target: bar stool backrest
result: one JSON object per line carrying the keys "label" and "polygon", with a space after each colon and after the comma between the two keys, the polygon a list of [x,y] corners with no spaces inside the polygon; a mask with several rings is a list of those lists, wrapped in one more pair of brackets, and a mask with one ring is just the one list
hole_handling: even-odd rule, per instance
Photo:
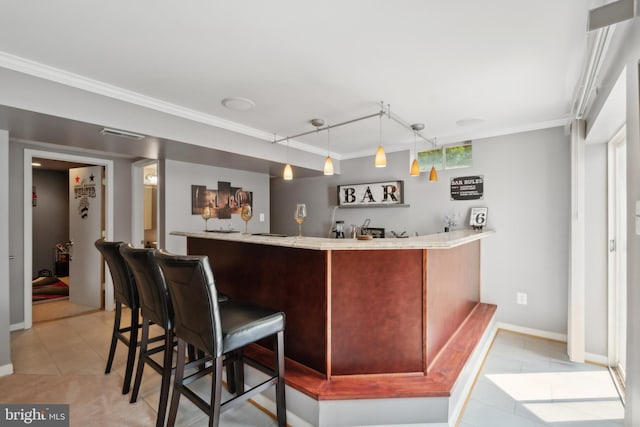
{"label": "bar stool backrest", "polygon": [[124,245],[124,242],[115,242],[107,241],[100,239],[95,242],[95,247],[99,250],[107,263],[110,271],[113,283],[115,300],[124,304],[133,309],[137,309],[139,305],[138,293],[132,273],[119,252],[119,248]]}
{"label": "bar stool backrest", "polygon": [[172,329],[174,320],[173,307],[168,293],[168,289],[162,272],[154,257],[156,249],[148,248],[135,248],[130,244],[120,246],[120,253],[124,259],[133,275],[137,286],[139,299],[140,308],[143,316],[166,330]]}
{"label": "bar stool backrest", "polygon": [[223,348],[220,316],[217,295],[212,271],[207,256],[186,256],[170,254],[159,249],[155,255],[157,261],[165,277],[174,310],[175,322],[175,333],[177,337],[207,352],[214,357],[221,357]]}

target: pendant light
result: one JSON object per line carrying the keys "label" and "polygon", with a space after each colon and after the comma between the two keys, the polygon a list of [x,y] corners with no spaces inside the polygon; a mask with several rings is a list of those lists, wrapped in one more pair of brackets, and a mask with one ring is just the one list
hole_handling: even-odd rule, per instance
{"label": "pendant light", "polygon": [[387,163],[386,156],[385,152],[382,146],[382,118],[384,111],[384,106],[380,112],[379,131],[379,145],[375,155],[375,159],[374,163],[376,168],[386,167]]}
{"label": "pendant light", "polygon": [[424,129],[424,124],[418,123],[410,125],[413,131],[414,141],[414,159],[411,165],[410,172],[410,176],[420,176],[420,169],[419,164],[417,158],[417,132]]}
{"label": "pendant light", "polygon": [[283,173],[283,179],[286,180],[292,180],[293,178],[293,171],[292,167],[289,162],[289,140],[287,137],[287,143],[286,154],[287,162],[284,168]]}
{"label": "pendant light", "polygon": [[[438,176],[437,172],[435,168],[435,161],[433,158],[433,162],[432,167],[429,174],[429,181],[434,181],[434,182],[438,181]],[[435,141],[435,137],[434,140],[434,144],[436,147],[437,149],[437,144]]]}
{"label": "pendant light", "polygon": [[334,169],[332,160],[330,156],[330,128],[327,128],[327,135],[328,139],[327,146],[327,155],[324,166],[324,175],[325,175],[329,176],[334,174]]}

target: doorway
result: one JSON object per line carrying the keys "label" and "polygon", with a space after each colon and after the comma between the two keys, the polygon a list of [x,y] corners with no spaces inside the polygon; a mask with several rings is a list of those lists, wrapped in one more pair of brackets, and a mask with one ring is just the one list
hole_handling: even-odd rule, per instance
{"label": "doorway", "polygon": [[[95,165],[104,167],[104,223],[103,234],[106,239],[112,239],[113,229],[113,161],[76,155],[36,150],[25,149],[24,154],[24,228],[23,232],[24,240],[24,328],[27,329],[31,328],[33,321],[32,287],[33,255],[33,187],[32,164],[35,158]],[[104,275],[104,310],[113,310],[114,305],[113,298],[113,286],[109,275]]]}
{"label": "doorway", "polygon": [[623,399],[626,376],[626,344],[627,322],[627,225],[626,176],[626,128],[624,125],[608,144],[608,221],[609,255],[608,259],[609,339],[608,349],[609,357],[609,365],[619,386]]}
{"label": "doorway", "polygon": [[[69,178],[72,168],[83,168],[91,165],[39,158],[33,158],[32,167],[32,221],[33,225],[32,246],[33,250],[32,269],[32,317],[33,323],[69,317],[96,310],[104,306],[93,306],[84,305],[77,293],[92,280],[82,280],[77,273],[71,278],[70,266],[82,261],[79,257],[74,257],[72,262],[72,235],[70,229],[72,214],[70,206],[70,185]],[[100,209],[99,216],[101,221],[104,211],[99,202]],[[103,166],[93,167],[102,173]]]}

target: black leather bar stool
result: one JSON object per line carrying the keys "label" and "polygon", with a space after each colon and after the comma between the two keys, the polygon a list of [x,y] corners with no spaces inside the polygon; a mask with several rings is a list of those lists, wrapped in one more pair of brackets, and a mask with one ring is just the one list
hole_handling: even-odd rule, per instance
{"label": "black leather bar stool", "polygon": [[[155,249],[137,249],[129,244],[120,246],[120,253],[133,275],[138,289],[140,310],[142,315],[142,335],[135,379],[130,401],[132,403],[136,402],[140,387],[145,363],[150,366],[162,376],[156,426],[163,427],[168,400],[170,382],[172,370],[174,339],[174,313],[163,274],[154,258]],[[149,327],[152,322],[162,328],[164,333],[149,340]],[[164,350],[164,355],[162,365],[155,361],[151,356]],[[163,340],[162,344],[149,349],[149,344]]]}
{"label": "black leather bar stool", "polygon": [[[114,325],[105,374],[110,373],[118,340],[122,341],[128,348],[128,353],[122,394],[129,393],[134,364],[136,349],[138,344],[137,340],[139,325],[139,304],[137,288],[133,276],[118,250],[125,242],[112,242],[100,239],[95,242],[95,246],[101,253],[107,263],[113,282],[115,303],[116,301]],[[123,303],[131,309],[131,326],[123,328],[120,327]]]}
{"label": "black leather bar stool", "polygon": [[[157,251],[156,258],[164,274],[175,313],[175,333],[178,339],[178,356],[172,397],[167,425],[171,427],[175,424],[180,398],[182,394],[209,415],[209,426],[218,426],[221,413],[244,402],[251,397],[275,384],[278,426],[286,427],[286,415],[284,369],[284,337],[285,315],[281,312],[231,300],[219,305],[212,271],[207,256],[180,256]],[[236,365],[236,386],[241,394],[221,403],[221,378],[223,358],[226,354],[235,354],[241,362]],[[242,347],[268,337],[274,337],[275,368],[270,368],[241,354]],[[245,361],[270,376],[267,380],[248,390],[244,390],[242,362]],[[206,402],[188,387],[191,382],[211,372],[213,377],[210,402]],[[205,352],[205,357],[185,365],[185,356],[187,343]],[[206,366],[185,378],[184,370],[200,366]]]}

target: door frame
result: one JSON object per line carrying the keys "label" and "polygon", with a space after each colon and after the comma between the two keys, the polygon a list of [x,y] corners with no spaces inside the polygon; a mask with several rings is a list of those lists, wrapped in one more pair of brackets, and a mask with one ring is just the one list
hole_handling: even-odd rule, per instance
{"label": "door frame", "polygon": [[[620,359],[618,352],[618,342],[622,338],[626,339],[626,336],[621,338],[618,330],[618,318],[619,292],[617,278],[616,263],[617,251],[613,251],[609,250],[608,255],[608,353],[608,363],[610,367],[616,368]],[[608,143],[608,237],[608,243],[616,237],[617,221],[610,213],[615,211],[615,186],[614,182],[616,173],[615,162],[615,153],[616,147],[624,141],[626,145],[626,125],[623,125],[621,129],[614,135]],[[618,248],[619,242],[615,238],[615,244]]]}
{"label": "door frame", "polygon": [[[139,246],[141,241],[144,241],[144,225],[143,221],[144,207],[144,168],[149,165],[154,164],[159,168],[159,161],[152,159],[144,159],[132,163],[132,241],[134,246]],[[156,224],[159,224],[159,206],[156,206]],[[158,233],[158,240],[160,237],[160,233]],[[158,181],[158,190],[160,185]],[[160,239],[158,242],[160,246]]]}
{"label": "door frame", "polygon": [[[25,149],[23,170],[24,180],[24,198],[23,202],[24,226],[23,230],[24,250],[24,329],[30,329],[32,325],[32,256],[33,252],[32,213],[32,162],[34,157],[55,160],[91,164],[105,167],[105,206],[103,207],[105,215],[105,222],[104,239],[113,241],[114,205],[114,171],[114,164],[112,160],[91,157],[79,155],[31,149]],[[110,275],[105,274],[105,310],[114,310],[114,298],[113,285]]]}

